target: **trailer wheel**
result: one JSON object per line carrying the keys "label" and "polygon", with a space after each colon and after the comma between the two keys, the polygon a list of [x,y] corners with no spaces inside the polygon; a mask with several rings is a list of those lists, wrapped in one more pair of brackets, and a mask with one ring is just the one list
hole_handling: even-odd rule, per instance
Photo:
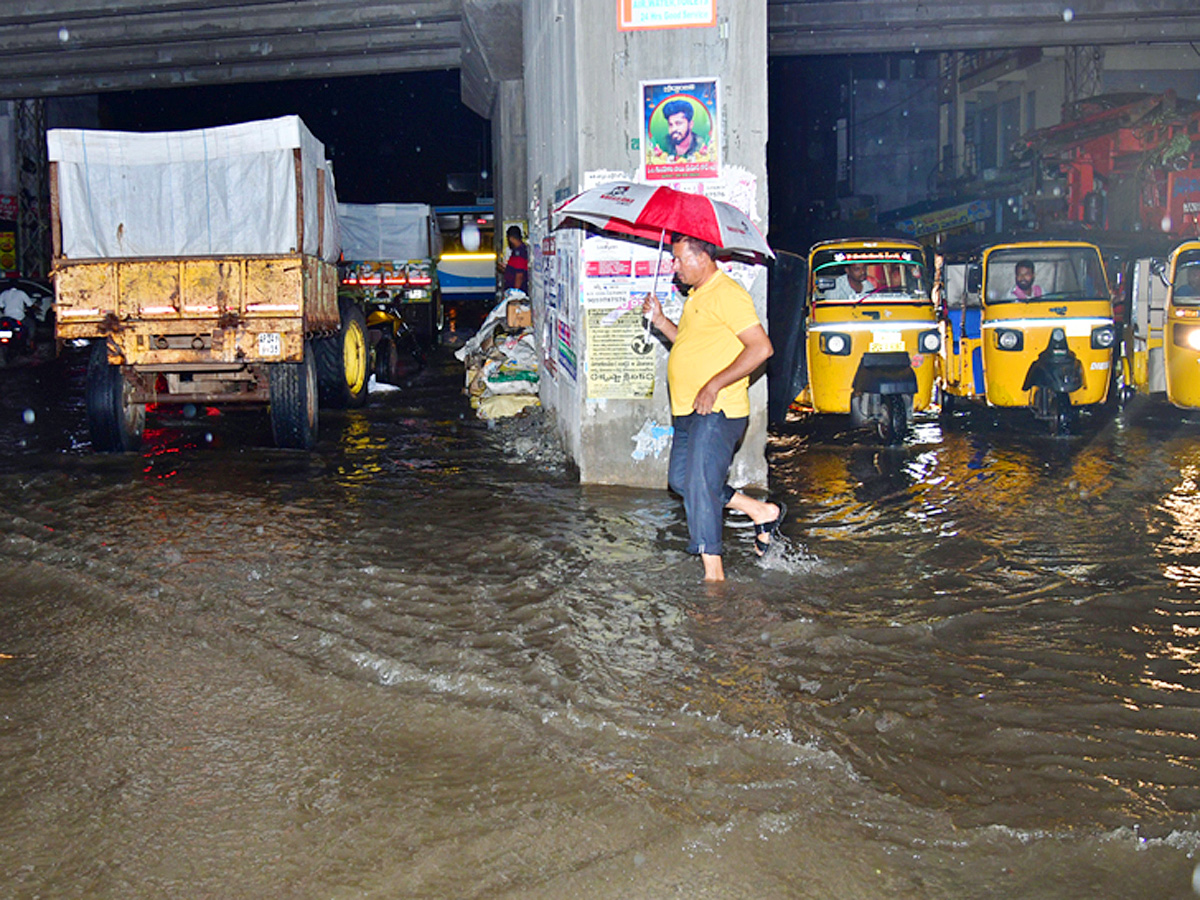
{"label": "trailer wheel", "polygon": [[93,449],[99,452],[126,452],[139,449],[144,429],[145,405],[130,403],[133,387],[124,377],[119,366],[108,363],[106,341],[100,340],[93,343],[86,374],[86,415]]}
{"label": "trailer wheel", "polygon": [[395,345],[391,335],[383,331],[374,345],[374,351],[373,372],[377,382],[387,384],[395,383]]}
{"label": "trailer wheel", "polygon": [[433,294],[428,303],[406,304],[406,308],[413,310],[405,318],[406,324],[421,342],[432,348],[436,348],[440,341],[440,333],[444,323],[443,318],[444,314],[440,291]]}
{"label": "trailer wheel", "polygon": [[368,352],[365,317],[361,306],[348,299],[342,297],[339,301],[340,325],[338,334],[315,341],[313,347],[317,370],[320,404],[336,408],[358,408],[365,404],[367,396],[368,365]]}
{"label": "trailer wheel", "polygon": [[318,394],[315,359],[311,343],[305,342],[303,363],[272,363],[269,372],[269,412],[274,440],[278,447],[309,450],[315,447],[318,429]]}

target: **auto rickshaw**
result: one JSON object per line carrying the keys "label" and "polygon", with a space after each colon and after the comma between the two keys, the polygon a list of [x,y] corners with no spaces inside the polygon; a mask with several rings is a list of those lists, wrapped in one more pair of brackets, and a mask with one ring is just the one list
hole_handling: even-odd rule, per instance
{"label": "auto rickshaw", "polygon": [[962,260],[944,265],[946,339],[943,343],[941,392],[943,411],[949,411],[957,399],[984,401],[991,407],[1027,408],[1055,434],[1068,432],[1079,408],[1105,403],[1108,394],[1116,334],[1113,323],[1111,298],[1100,253],[1096,245],[1078,241],[1026,241],[992,244]]}
{"label": "auto rickshaw", "polygon": [[1121,293],[1124,309],[1123,326],[1121,330],[1119,383],[1122,402],[1136,395],[1163,395],[1166,391],[1165,357],[1163,337],[1168,288],[1162,257],[1145,256],[1128,261],[1119,274],[1122,278]]}
{"label": "auto rickshaw", "polygon": [[869,240],[861,238],[821,242],[809,249],[805,301],[805,327],[807,335],[804,385],[793,406],[820,414],[849,415],[854,427],[873,424],[886,444],[902,441],[914,412],[930,407],[940,336],[920,243],[904,240]]}
{"label": "auto rickshaw", "polygon": [[1165,382],[1167,398],[1173,405],[1183,408],[1200,408],[1200,239],[1191,239],[1179,245],[1169,257],[1169,286],[1167,296],[1164,339],[1165,363]]}

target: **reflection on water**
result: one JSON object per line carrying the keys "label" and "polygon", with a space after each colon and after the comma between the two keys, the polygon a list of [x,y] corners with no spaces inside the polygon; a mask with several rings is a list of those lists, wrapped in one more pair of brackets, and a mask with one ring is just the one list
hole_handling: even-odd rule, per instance
{"label": "reflection on water", "polygon": [[798,423],[771,440],[772,490],[792,508],[777,550],[755,559],[747,522],[730,518],[729,583],[705,587],[690,557],[680,502],[663,492],[580,486],[537,429],[517,422],[491,428],[470,416],[454,366],[434,367],[360,411],[324,415],[317,454],[264,450],[265,419],[251,412],[156,418],[140,455],[90,456],[80,421],[79,367],[23,376],[0,400],[0,562],[7,572],[0,621],[0,876],[16,896],[563,897],[1190,896],[1200,797],[1196,498],[1200,425],[1126,415],[1063,441],[967,419],[921,421],[900,449]]}

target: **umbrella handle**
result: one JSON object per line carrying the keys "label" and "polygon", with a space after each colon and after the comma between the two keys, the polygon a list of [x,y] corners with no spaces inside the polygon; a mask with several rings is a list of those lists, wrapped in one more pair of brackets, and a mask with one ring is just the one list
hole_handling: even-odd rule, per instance
{"label": "umbrella handle", "polygon": [[[661,260],[662,249],[665,238],[665,229],[660,232],[660,236],[655,264],[655,269],[652,293],[657,301],[657,285]],[[644,318],[644,342],[649,343],[651,336],[651,321],[649,315]]]}

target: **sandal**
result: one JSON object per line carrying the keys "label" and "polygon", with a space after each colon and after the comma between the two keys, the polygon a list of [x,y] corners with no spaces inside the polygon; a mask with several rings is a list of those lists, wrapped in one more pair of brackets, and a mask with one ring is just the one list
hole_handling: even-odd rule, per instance
{"label": "sandal", "polygon": [[[779,511],[777,517],[769,522],[754,524],[755,533],[754,544],[756,554],[761,557],[765,555],[772,545],[781,525],[787,515],[787,505],[782,501],[776,501]],[[764,536],[768,537],[772,540],[763,540]]]}

